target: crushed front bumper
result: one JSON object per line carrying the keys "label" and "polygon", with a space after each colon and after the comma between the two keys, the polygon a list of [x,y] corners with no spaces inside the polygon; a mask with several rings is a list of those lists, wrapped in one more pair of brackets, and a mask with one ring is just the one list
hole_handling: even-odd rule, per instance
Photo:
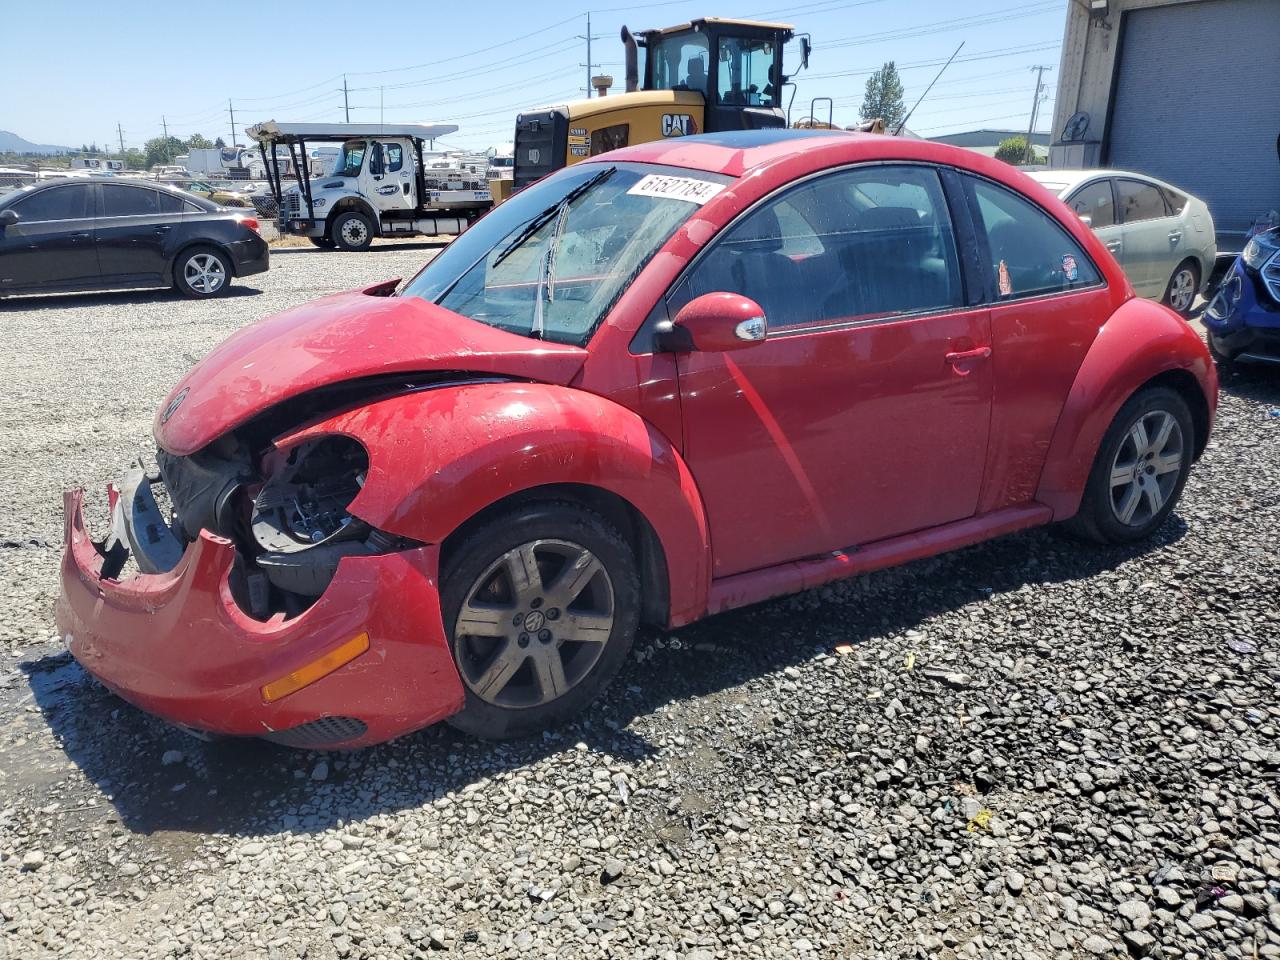
{"label": "crushed front bumper", "polygon": [[1280,364],[1280,305],[1272,299],[1258,275],[1244,266],[1239,257],[1219,285],[1217,292],[1203,313],[1202,320],[1216,354],[1230,359],[1263,361]]}
{"label": "crushed front bumper", "polygon": [[[104,555],[85,530],[81,489],[65,494],[64,551],[56,615],[59,631],[76,660],[113,692],[147,712],[192,730],[227,735],[257,736],[296,746],[351,748],[384,741],[438,721],[462,708],[463,690],[445,638],[437,588],[438,547],[424,546],[387,554],[343,558],[328,589],[309,609],[291,619],[254,620],[234,599],[229,579],[237,555],[232,543],[206,531],[188,545],[174,569],[117,580],[103,576]],[[361,634],[368,634],[368,649],[352,661],[281,699],[266,703],[260,689],[321,657]]]}

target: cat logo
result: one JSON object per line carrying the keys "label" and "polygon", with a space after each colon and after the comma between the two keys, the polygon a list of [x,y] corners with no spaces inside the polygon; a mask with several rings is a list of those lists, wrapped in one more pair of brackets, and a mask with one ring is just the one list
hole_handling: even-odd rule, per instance
{"label": "cat logo", "polygon": [[537,164],[540,160],[540,150],[536,148],[527,150],[527,154],[528,160],[530,164]]}
{"label": "cat logo", "polygon": [[685,114],[663,114],[661,128],[663,137],[672,137],[697,134],[697,125],[692,116]]}

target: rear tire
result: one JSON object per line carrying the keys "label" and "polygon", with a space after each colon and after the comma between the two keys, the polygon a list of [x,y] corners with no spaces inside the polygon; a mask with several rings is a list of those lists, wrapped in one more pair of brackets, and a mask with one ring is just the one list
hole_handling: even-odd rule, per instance
{"label": "rear tire", "polygon": [[330,233],[333,242],[337,249],[349,252],[357,252],[367,250],[371,244],[373,236],[372,226],[366,216],[358,212],[350,211],[341,214],[334,220]]}
{"label": "rear tire", "polygon": [[1190,318],[1200,283],[1200,271],[1198,266],[1193,260],[1185,260],[1176,267],[1167,284],[1162,302],[1185,318]]}
{"label": "rear tire", "polygon": [[593,511],[566,502],[534,502],[508,510],[468,535],[446,560],[441,581],[442,608],[450,645],[464,687],[465,707],[446,722],[471,735],[487,739],[504,739],[537,733],[566,720],[592,702],[617,675],[630,650],[639,621],[640,583],[632,548],[612,525]]}
{"label": "rear tire", "polygon": [[202,246],[190,248],[181,252],[175,260],[173,267],[173,281],[175,289],[184,296],[196,299],[208,299],[226,294],[230,286],[232,271],[230,262],[226,255],[214,248]]}
{"label": "rear tire", "polygon": [[1187,478],[1195,446],[1194,425],[1188,405],[1176,391],[1162,386],[1141,390],[1122,406],[1102,441],[1088,479],[1078,514],[1066,523],[1067,528],[1078,535],[1101,543],[1126,543],[1147,538],[1162,525],[1180,497]]}

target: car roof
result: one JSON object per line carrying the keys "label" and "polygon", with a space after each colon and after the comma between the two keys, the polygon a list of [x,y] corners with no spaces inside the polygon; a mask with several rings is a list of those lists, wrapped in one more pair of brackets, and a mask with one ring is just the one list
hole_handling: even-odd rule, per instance
{"label": "car roof", "polygon": [[785,162],[797,174],[843,164],[889,160],[942,164],[966,169],[1017,188],[1021,174],[1012,166],[966,149],[927,140],[841,130],[772,128],[761,130],[727,132],[668,138],[611,151],[581,162],[593,163],[626,161],[674,166],[738,177],[767,166]]}
{"label": "car roof", "polygon": [[1065,169],[1025,170],[1029,176],[1041,183],[1064,184],[1063,193],[1089,181],[1104,178],[1120,178],[1137,180],[1152,183],[1168,189],[1186,192],[1166,182],[1147,174],[1117,169],[1104,168],[1100,169]]}

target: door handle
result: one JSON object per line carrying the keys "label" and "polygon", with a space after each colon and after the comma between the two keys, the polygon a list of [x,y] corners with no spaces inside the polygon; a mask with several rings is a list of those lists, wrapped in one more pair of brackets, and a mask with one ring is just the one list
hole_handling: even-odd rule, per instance
{"label": "door handle", "polygon": [[992,348],[988,346],[963,351],[950,352],[945,355],[945,359],[948,364],[954,365],[965,361],[987,359],[992,355]]}
{"label": "door handle", "polygon": [[1182,235],[1181,231],[1173,231],[1168,234],[1168,238],[1171,243],[1175,244],[1179,242]]}
{"label": "door handle", "polygon": [[1111,241],[1107,241],[1105,245],[1108,250],[1114,252],[1121,248],[1121,241],[1117,240],[1113,240]]}
{"label": "door handle", "polygon": [[171,225],[155,225],[153,228],[155,232],[160,233],[167,232],[171,230]]}

